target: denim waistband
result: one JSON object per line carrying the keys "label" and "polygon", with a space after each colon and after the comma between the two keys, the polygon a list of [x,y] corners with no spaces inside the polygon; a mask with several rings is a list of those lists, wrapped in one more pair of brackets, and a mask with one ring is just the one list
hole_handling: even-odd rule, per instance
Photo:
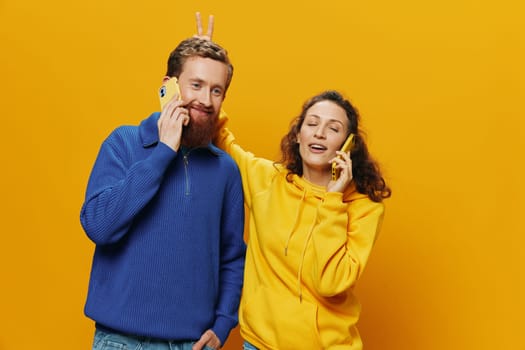
{"label": "denim waistband", "polygon": [[171,339],[155,338],[155,337],[133,334],[127,333],[122,331],[111,328],[96,322],[95,325],[96,329],[106,333],[110,333],[119,334],[131,338],[135,339],[142,342],[148,341],[151,342],[168,342],[174,344],[192,342],[196,340],[186,340],[176,339],[178,340]]}

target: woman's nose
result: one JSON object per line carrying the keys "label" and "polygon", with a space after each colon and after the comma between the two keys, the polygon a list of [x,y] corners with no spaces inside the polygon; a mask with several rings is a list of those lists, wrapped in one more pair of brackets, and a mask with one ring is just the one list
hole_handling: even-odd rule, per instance
{"label": "woman's nose", "polygon": [[325,138],[325,132],[324,127],[320,126],[315,130],[314,136],[318,138]]}

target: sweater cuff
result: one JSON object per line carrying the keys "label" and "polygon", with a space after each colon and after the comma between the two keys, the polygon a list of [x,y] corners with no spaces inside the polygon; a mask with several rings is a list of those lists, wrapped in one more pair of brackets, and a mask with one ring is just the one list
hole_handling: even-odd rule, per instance
{"label": "sweater cuff", "polygon": [[221,347],[223,347],[228,337],[230,332],[237,324],[238,323],[230,318],[227,318],[222,316],[218,316],[213,327],[212,326],[212,330],[217,336],[221,342]]}
{"label": "sweater cuff", "polygon": [[167,167],[170,163],[176,156],[177,152],[175,151],[167,145],[161,142],[159,142],[157,146],[150,156],[151,163],[155,169],[163,169]]}

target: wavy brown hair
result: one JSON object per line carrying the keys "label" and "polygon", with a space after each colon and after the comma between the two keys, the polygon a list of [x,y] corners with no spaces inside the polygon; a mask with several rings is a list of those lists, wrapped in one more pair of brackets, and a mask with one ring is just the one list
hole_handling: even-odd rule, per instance
{"label": "wavy brown hair", "polygon": [[354,145],[351,151],[352,167],[353,180],[359,193],[366,194],[373,202],[381,202],[382,200],[391,196],[391,190],[387,185],[383,177],[378,163],[371,157],[364,139],[364,132],[360,129],[359,124],[360,117],[358,112],[354,106],[337,91],[325,91],[313,97],[304,103],[301,114],[293,120],[289,132],[281,139],[281,146],[282,158],[278,163],[283,164],[288,171],[287,179],[290,181],[292,174],[303,175],[303,165],[297,141],[297,136],[303,124],[307,111],[315,104],[322,101],[330,101],[336,104],[345,110],[349,123],[348,134],[354,133]]}
{"label": "wavy brown hair", "polygon": [[216,43],[208,40],[195,37],[191,37],[180,42],[178,46],[171,52],[167,62],[167,67],[166,76],[172,77],[174,76],[178,78],[182,71],[183,66],[187,59],[191,57],[198,56],[204,58],[209,58],[226,64],[228,68],[228,75],[225,89],[227,90],[231,82],[233,74],[233,66],[229,58],[226,50]]}

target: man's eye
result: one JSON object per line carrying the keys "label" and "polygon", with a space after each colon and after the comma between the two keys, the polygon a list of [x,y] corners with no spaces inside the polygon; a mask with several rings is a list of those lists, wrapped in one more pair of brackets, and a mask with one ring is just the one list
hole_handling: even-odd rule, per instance
{"label": "man's eye", "polygon": [[212,92],[214,95],[218,96],[222,95],[222,90],[220,89],[213,89]]}

